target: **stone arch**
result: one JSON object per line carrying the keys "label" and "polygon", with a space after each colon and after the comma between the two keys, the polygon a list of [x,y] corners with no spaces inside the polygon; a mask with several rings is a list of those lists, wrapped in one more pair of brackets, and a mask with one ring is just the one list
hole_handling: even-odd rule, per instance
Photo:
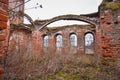
{"label": "stone arch", "polygon": [[38,29],[39,31],[48,25],[54,22],[61,20],[71,20],[82,21],[90,24],[95,26],[96,28],[97,24],[97,23],[91,20],[89,20],[91,19],[85,16],[75,15],[61,15],[63,16],[58,16],[51,19],[47,21]]}
{"label": "stone arch", "polygon": [[[27,14],[21,11],[17,12],[17,15],[24,17],[26,17],[29,22],[31,23],[33,29],[34,27],[35,29],[35,25],[32,18]],[[29,28],[28,26],[27,28]]]}

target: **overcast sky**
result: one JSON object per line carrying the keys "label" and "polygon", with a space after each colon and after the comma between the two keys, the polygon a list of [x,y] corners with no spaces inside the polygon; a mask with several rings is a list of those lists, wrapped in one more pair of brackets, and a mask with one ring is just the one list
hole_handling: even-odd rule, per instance
{"label": "overcast sky", "polygon": [[[33,0],[29,1],[29,2],[25,4],[25,13],[26,13],[30,16],[31,16],[33,20],[40,19],[49,19],[60,15],[69,14],[75,14],[79,15],[82,14],[86,14],[96,12],[98,11],[98,6],[101,4],[102,0]],[[37,5],[42,5],[43,8],[32,8],[37,6],[39,6]]]}

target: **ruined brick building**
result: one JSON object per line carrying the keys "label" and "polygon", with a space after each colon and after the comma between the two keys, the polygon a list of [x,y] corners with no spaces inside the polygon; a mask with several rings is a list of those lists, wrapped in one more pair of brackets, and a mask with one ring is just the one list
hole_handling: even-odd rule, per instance
{"label": "ruined brick building", "polygon": [[[116,55],[120,53],[120,1],[118,0],[103,0],[103,2],[99,7],[99,11],[95,13],[91,14],[83,15],[64,15],[55,17],[51,19],[45,20],[40,20],[32,21],[32,19],[27,15],[23,13],[24,7],[23,5],[14,10],[19,12],[11,12],[13,13],[12,18],[9,14],[10,18],[9,20],[8,15],[8,0],[0,0],[0,27],[0,57],[1,61],[0,72],[1,75],[4,71],[4,55],[18,52],[22,52],[26,51],[34,54],[47,53],[65,53],[70,54],[68,53],[77,54],[96,54],[104,57],[108,60],[114,59]],[[70,25],[61,27],[59,26],[54,28],[50,28],[46,26],[48,25],[59,20],[71,20],[82,21],[90,24],[86,25]],[[27,17],[31,24],[23,24],[23,16]],[[9,3],[10,8],[12,9],[16,6],[14,6]],[[24,2],[24,0],[20,0],[19,4]],[[86,36],[89,36],[89,41]],[[16,1],[14,0],[9,0],[12,1]],[[9,46],[8,44],[9,41]]]}

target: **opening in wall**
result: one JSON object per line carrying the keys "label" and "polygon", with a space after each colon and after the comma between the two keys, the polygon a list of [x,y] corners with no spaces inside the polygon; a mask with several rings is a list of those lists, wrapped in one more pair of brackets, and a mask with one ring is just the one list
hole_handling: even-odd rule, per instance
{"label": "opening in wall", "polygon": [[43,38],[43,46],[46,48],[48,48],[49,42],[49,38],[46,34]]}
{"label": "opening in wall", "polygon": [[91,33],[86,33],[85,36],[85,54],[94,54],[95,50],[94,52],[94,35]]}
{"label": "opening in wall", "polygon": [[77,47],[77,35],[73,33],[74,34],[70,34],[70,43],[71,47]]}
{"label": "opening in wall", "polygon": [[56,47],[59,48],[63,47],[63,44],[62,35],[58,34],[56,37]]}

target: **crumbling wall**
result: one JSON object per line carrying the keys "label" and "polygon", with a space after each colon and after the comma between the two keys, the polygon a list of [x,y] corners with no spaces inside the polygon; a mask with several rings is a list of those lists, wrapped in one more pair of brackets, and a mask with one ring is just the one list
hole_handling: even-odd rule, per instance
{"label": "crumbling wall", "polygon": [[101,13],[100,20],[101,40],[101,50],[102,48],[101,53],[103,55],[104,59],[103,63],[104,61],[104,63],[108,62],[113,61],[118,57],[118,54],[120,54],[120,3],[116,1],[115,2],[113,1],[114,2],[109,2],[104,4],[104,5],[101,6]]}
{"label": "crumbling wall", "polygon": [[21,11],[24,12],[24,1],[26,0],[9,0],[9,17],[10,23],[14,24],[18,24],[23,23],[24,18],[22,17],[24,16],[20,16],[18,13]]}
{"label": "crumbling wall", "polygon": [[2,75],[4,72],[4,60],[7,52],[8,42],[9,29],[8,20],[8,11],[7,13],[8,9],[8,0],[0,0],[0,80],[4,79],[3,78],[3,75]]}
{"label": "crumbling wall", "polygon": [[[82,25],[77,26],[73,25],[74,26],[66,26],[66,27],[62,29],[58,28],[58,31],[56,27],[56,30],[53,30],[53,32],[47,33],[47,31],[43,31],[43,35],[48,35],[49,39],[49,45],[47,49],[48,52],[51,51],[51,53],[65,53],[70,54],[68,53],[76,54],[74,53],[84,54],[85,52],[85,34],[88,32],[93,32],[95,35],[94,29],[93,31],[89,29],[93,29],[91,27],[91,25],[84,25],[80,26]],[[77,46],[76,47],[72,47],[70,43],[70,36],[71,34],[75,34],[77,37]],[[57,48],[56,45],[56,37],[59,33],[62,37],[63,46],[61,48]],[[46,52],[46,50],[44,46],[42,44],[43,51]]]}
{"label": "crumbling wall", "polygon": [[[26,52],[30,51],[31,53],[31,33],[29,32],[24,31],[26,30],[17,29],[13,31],[12,30],[10,34],[9,45],[8,54],[17,53],[22,53]],[[28,50],[29,51],[27,51],[27,50]]]}
{"label": "crumbling wall", "polygon": [[[81,16],[69,15],[56,17],[50,20],[48,20],[41,22],[38,21],[39,23],[35,29],[30,29],[32,30],[31,33],[22,34],[21,37],[25,37],[23,36],[28,35],[30,36],[25,39],[26,40],[25,43],[23,39],[23,43],[26,44],[27,41],[30,41],[31,49],[30,48],[31,53],[35,54],[44,53],[85,53],[85,44],[84,37],[87,32],[93,33],[95,40],[94,45],[95,53],[101,55],[106,58],[103,59],[111,60],[115,60],[113,59],[117,57],[113,56],[116,55],[120,53],[120,16],[120,3],[115,0],[114,2],[109,2],[105,1],[104,3],[104,0],[102,5],[101,3],[100,10],[100,15],[99,15],[96,17],[85,16]],[[85,21],[93,25],[94,25],[94,30],[93,28],[89,26],[89,28],[84,26],[84,28],[82,27],[81,29],[81,26],[77,27],[73,25],[71,26],[73,27],[68,26],[61,28],[47,28],[46,26],[53,22],[57,21],[62,19],[71,20],[71,19],[75,20],[74,19]],[[75,48],[71,48],[69,36],[73,33],[77,35],[78,42],[77,43],[78,46]],[[63,47],[58,49],[56,47],[56,35],[58,35],[58,34],[62,35],[63,39]],[[43,39],[44,35],[48,35],[49,37],[49,47],[47,48],[43,47]],[[10,40],[10,52],[9,52],[10,54],[12,50],[14,51],[16,45],[19,43],[21,44],[21,42],[16,43],[17,42],[16,40],[12,40],[12,43]],[[17,35],[17,32],[15,31],[12,33],[11,34]],[[23,33],[27,31],[22,31],[18,30],[18,32]],[[95,19],[95,23],[94,20],[92,21],[92,17],[94,19]],[[89,20],[87,19],[91,19],[91,20]],[[12,36],[14,35],[10,35]],[[12,46],[13,44],[14,46]],[[28,47],[27,45],[26,47]],[[13,49],[11,48],[13,47]],[[100,18],[97,18],[98,17]]]}
{"label": "crumbling wall", "polygon": [[[51,54],[56,53],[75,53],[84,54],[85,52],[84,50],[85,46],[84,37],[87,32],[91,32],[95,34],[96,34],[95,31],[95,26],[94,28],[90,28],[94,26],[90,25],[73,25],[71,26],[67,26],[52,28],[47,28],[47,27],[45,28],[40,31],[35,30],[29,33],[26,33],[26,31],[20,30],[17,29],[12,32],[11,33],[9,43],[9,53],[16,53],[19,51],[17,50],[18,48],[20,52],[24,51],[23,49],[27,48],[32,54],[49,53]],[[70,34],[72,34],[72,33],[76,34],[77,38],[77,47],[71,47],[70,42]],[[62,35],[63,45],[62,47],[58,49],[56,46],[56,35],[58,35],[58,34]],[[48,42],[48,46],[47,48],[43,46],[44,42],[43,41],[44,35],[47,35],[49,37]]]}

